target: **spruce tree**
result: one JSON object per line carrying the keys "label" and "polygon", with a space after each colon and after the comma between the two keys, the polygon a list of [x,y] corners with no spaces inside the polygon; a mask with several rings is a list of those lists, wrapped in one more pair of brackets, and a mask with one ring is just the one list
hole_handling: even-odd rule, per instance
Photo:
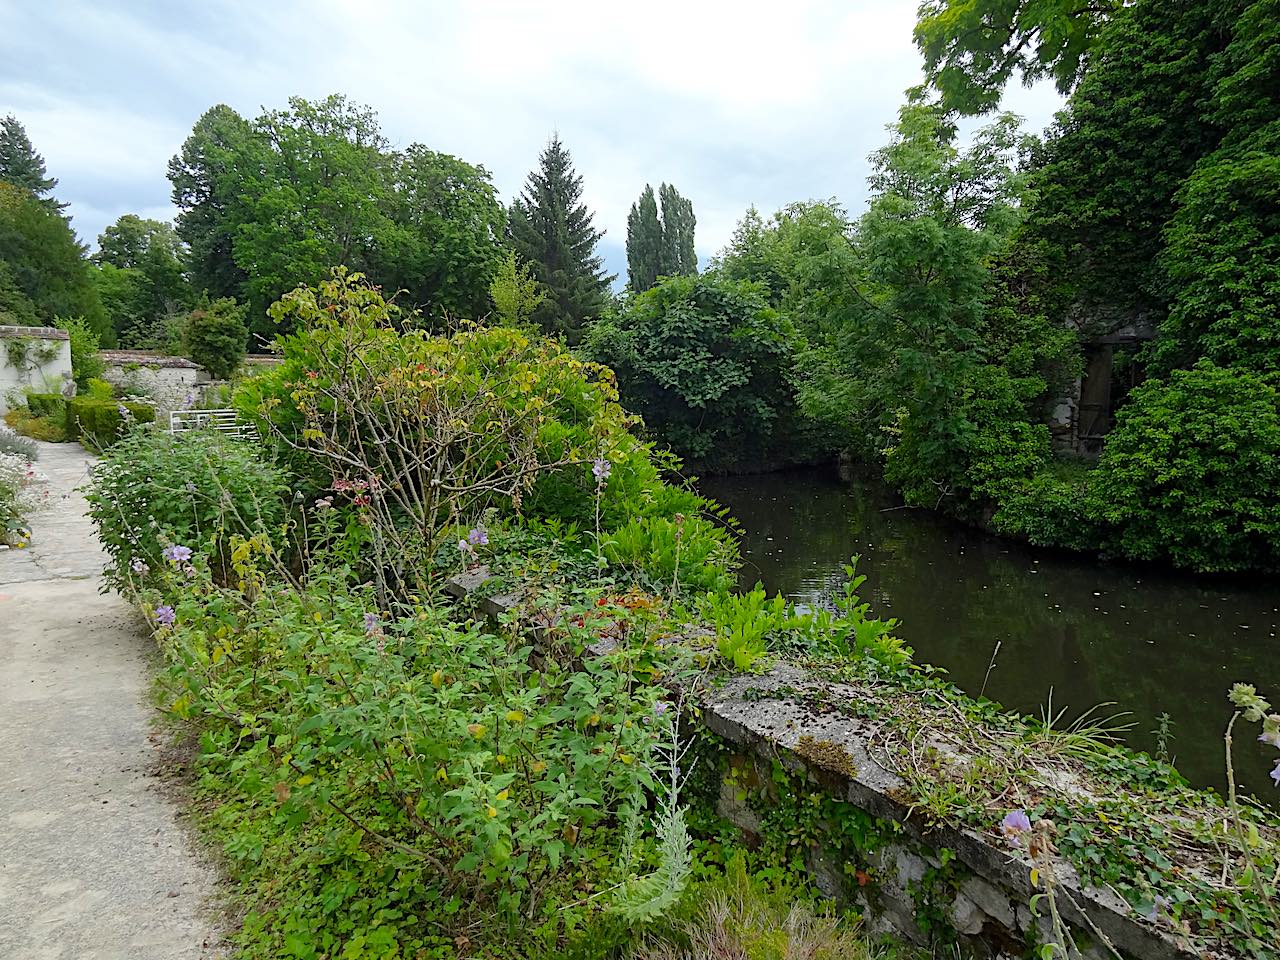
{"label": "spruce tree", "polygon": [[56,210],[61,211],[66,204],[59,204],[50,194],[58,182],[56,178],[48,177],[43,158],[35,150],[22,124],[11,114],[0,120],[0,179],[27,191],[38,200]]}
{"label": "spruce tree", "polygon": [[509,221],[510,239],[518,255],[531,266],[548,294],[531,318],[547,332],[563,334],[570,343],[576,342],[585,321],[599,316],[607,301],[609,284],[615,277],[604,272],[601,258],[595,254],[596,244],[604,234],[593,226],[592,214],[581,201],[582,180],[573,167],[569,152],[555,135],[539,157],[539,168],[529,174],[523,193],[512,204]]}
{"label": "spruce tree", "polygon": [[653,287],[659,277],[696,274],[697,260],[694,244],[694,230],[696,222],[691,202],[679,194],[675,187],[664,183],[657,192],[661,202],[661,213],[652,187],[647,184],[638,201],[633,204],[628,218],[627,249],[630,287],[635,294]]}

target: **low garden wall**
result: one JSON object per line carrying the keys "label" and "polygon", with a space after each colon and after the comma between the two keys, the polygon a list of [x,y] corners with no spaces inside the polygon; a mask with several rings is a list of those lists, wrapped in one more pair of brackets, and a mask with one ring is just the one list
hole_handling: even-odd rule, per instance
{"label": "low garden wall", "polygon": [[[1085,958],[1119,957],[1146,960],[1234,955],[1194,949],[1174,932],[1142,917],[1114,891],[1083,885],[1073,867],[1059,856],[1032,862],[1025,843],[1020,849],[972,829],[931,822],[904,802],[904,780],[878,761],[876,720],[859,718],[860,688],[825,679],[795,665],[779,664],[763,674],[735,674],[722,684],[691,695],[697,706],[685,712],[699,721],[711,747],[701,755],[703,779],[718,813],[737,827],[749,844],[758,841],[770,822],[785,822],[804,846],[803,858],[815,887],[841,904],[858,908],[871,927],[925,946],[950,941],[981,957],[1047,956],[1045,945],[1056,941],[1051,913],[1055,911]],[[493,618],[519,610],[520,596],[485,596],[488,571],[482,568],[451,578],[445,592]],[[1046,903],[1044,879],[1031,882],[1037,867],[1053,871],[1054,904]],[[542,656],[554,655],[545,630],[530,630]],[[608,653],[615,641],[604,640],[586,649],[587,657]],[[919,747],[953,750],[940,741]]]}
{"label": "low garden wall", "polygon": [[47,391],[58,392],[64,374],[72,372],[70,342],[67,331],[53,328],[0,325],[0,414],[7,412],[14,404],[10,402],[11,397],[29,388],[41,392]]}
{"label": "low garden wall", "polygon": [[204,368],[187,358],[169,356],[142,351],[120,350],[104,350],[99,353],[107,366],[103,378],[116,388],[117,395],[123,396],[135,393],[152,399],[159,410],[164,411],[184,408],[201,399],[203,385],[211,379]]}

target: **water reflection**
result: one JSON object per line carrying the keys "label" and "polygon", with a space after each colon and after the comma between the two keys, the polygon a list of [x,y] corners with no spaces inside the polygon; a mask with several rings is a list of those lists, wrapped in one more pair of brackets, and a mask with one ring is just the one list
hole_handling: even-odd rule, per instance
{"label": "water reflection", "polygon": [[[1029,548],[923,512],[898,509],[875,484],[844,485],[827,471],[809,470],[748,477],[713,478],[701,482],[702,491],[728,506],[743,528],[746,582],[756,581],[801,602],[823,603],[852,553],[863,555],[859,570],[868,576],[863,592],[878,613],[902,618],[900,633],[922,660],[945,668],[961,689],[978,694],[997,642],[1001,646],[986,686],[986,695],[1020,711],[1040,714],[1050,697],[1071,716],[1100,702],[1115,701],[1106,712],[1128,711],[1135,727],[1126,737],[1135,748],[1154,752],[1156,718],[1165,711],[1173,722],[1170,749],[1181,772],[1196,784],[1225,787],[1222,731],[1229,714],[1224,692],[1236,680],[1257,683],[1264,694],[1280,697],[1280,670],[1275,669],[1280,596],[1273,582],[1218,582]],[[1275,752],[1250,740],[1236,746],[1236,771],[1245,787],[1269,799],[1273,789],[1268,775]]]}

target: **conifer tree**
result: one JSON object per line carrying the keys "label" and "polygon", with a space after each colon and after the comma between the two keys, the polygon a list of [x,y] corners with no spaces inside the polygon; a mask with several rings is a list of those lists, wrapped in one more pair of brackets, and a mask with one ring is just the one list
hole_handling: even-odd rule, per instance
{"label": "conifer tree", "polygon": [[647,184],[638,201],[633,204],[628,219],[627,245],[629,281],[633,292],[640,293],[652,287],[661,276],[694,275],[697,271],[697,259],[694,243],[695,218],[691,201],[681,196],[675,187],[664,183],[657,192],[661,203],[661,212],[652,187]]}
{"label": "conifer tree", "polygon": [[531,318],[547,332],[563,334],[570,343],[576,342],[585,321],[599,316],[607,301],[609,284],[615,277],[604,272],[601,259],[594,251],[604,233],[593,226],[591,211],[581,202],[582,180],[573,167],[569,152],[555,135],[540,156],[538,169],[529,174],[523,193],[512,204],[509,221],[510,241],[521,259],[529,263],[548,294]]}
{"label": "conifer tree", "polygon": [[60,204],[51,196],[51,192],[58,182],[56,178],[48,177],[43,158],[35,150],[22,124],[11,114],[0,120],[0,179],[27,191],[38,200],[56,210],[61,211],[66,204]]}

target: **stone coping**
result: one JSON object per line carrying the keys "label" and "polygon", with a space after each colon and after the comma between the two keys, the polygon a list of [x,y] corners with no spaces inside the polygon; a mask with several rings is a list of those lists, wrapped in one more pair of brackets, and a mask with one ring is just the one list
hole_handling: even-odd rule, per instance
{"label": "stone coping", "polygon": [[17,339],[26,338],[56,340],[69,340],[69,335],[67,331],[55,328],[45,327],[35,327],[12,325],[0,325],[0,339]]}
{"label": "stone coping", "polygon": [[[1031,923],[1026,906],[1038,891],[1030,882],[1031,859],[968,827],[931,824],[897,798],[905,782],[877,762],[870,748],[869,721],[839,713],[819,713],[809,702],[815,697],[827,703],[856,703],[861,692],[852,685],[830,681],[794,664],[779,663],[763,674],[733,674],[721,685],[699,692],[697,718],[710,731],[742,751],[768,761],[778,760],[789,771],[806,776],[817,788],[880,819],[899,824],[904,834],[926,851],[950,848],[987,893],[981,906],[985,918],[997,920],[1007,933],[1018,934],[1018,916],[1025,934]],[[1173,931],[1137,917],[1129,904],[1114,891],[1085,886],[1070,863],[1059,857],[1053,862],[1059,885],[1070,896],[1061,898],[1058,907],[1067,925],[1085,940],[1097,941],[1100,932],[1122,956],[1136,960],[1186,960],[1237,955],[1196,949]],[[516,610],[525,599],[518,593],[473,597],[492,577],[482,565],[446,580],[443,591],[455,599],[474,603],[478,611],[493,618]],[[587,658],[607,654],[617,643],[606,638],[585,648]],[[542,630],[529,631],[542,656],[553,654]],[[1099,944],[1087,956],[1114,957],[1112,952]],[[920,931],[905,929],[899,931],[915,940]]]}
{"label": "stone coping", "polygon": [[152,351],[132,350],[105,349],[99,351],[99,356],[110,366],[126,366],[132,364],[147,367],[202,370],[202,366],[187,358],[171,356]]}

